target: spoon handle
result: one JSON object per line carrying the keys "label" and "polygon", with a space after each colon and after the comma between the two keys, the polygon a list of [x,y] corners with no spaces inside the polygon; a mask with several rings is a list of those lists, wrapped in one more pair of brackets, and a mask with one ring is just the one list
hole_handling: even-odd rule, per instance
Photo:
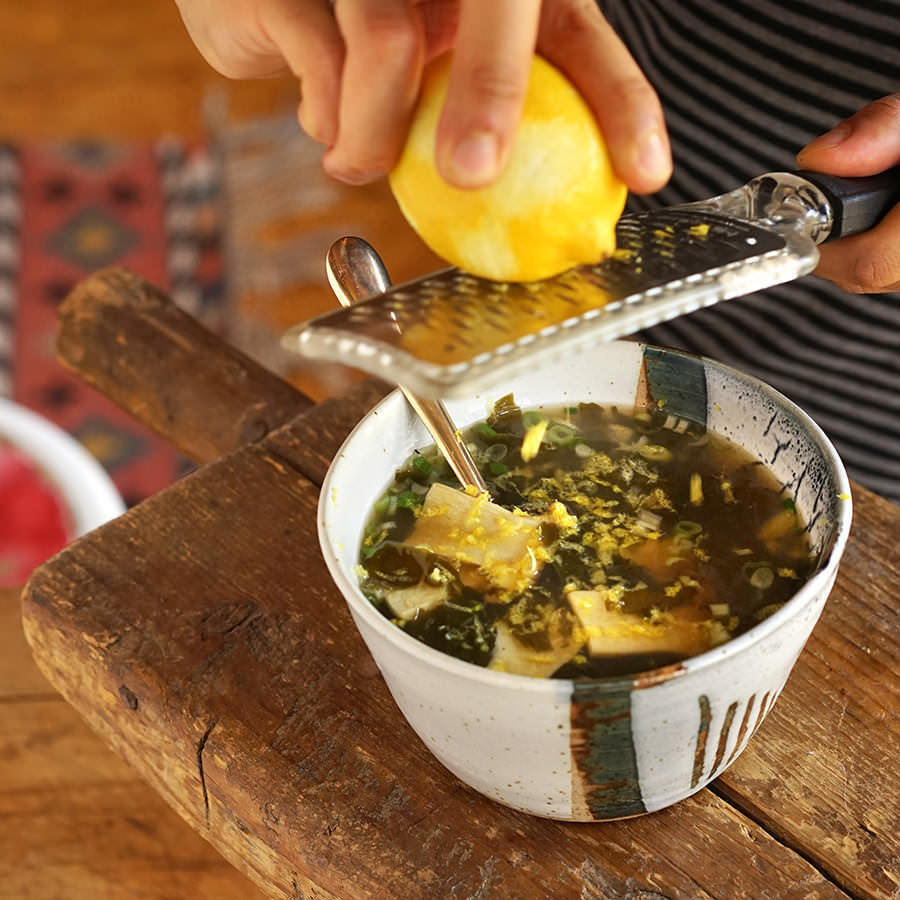
{"label": "spoon handle", "polygon": [[[382,293],[391,287],[390,280],[382,260],[368,242],[358,237],[344,237],[333,243],[327,254],[326,267],[328,280],[341,305],[345,307],[374,295]],[[442,401],[418,397],[401,386],[402,392],[431,435],[458,479],[463,486],[472,485],[480,492],[486,492],[488,488],[449,414]]]}

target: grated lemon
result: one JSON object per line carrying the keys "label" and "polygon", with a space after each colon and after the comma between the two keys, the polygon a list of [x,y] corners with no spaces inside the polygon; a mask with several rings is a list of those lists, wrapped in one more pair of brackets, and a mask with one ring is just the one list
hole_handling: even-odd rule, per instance
{"label": "grated lemon", "polygon": [[448,84],[451,58],[448,53],[429,65],[404,152],[390,176],[390,185],[404,216],[427,245],[450,263],[474,275],[498,281],[531,281],[550,277],[576,265],[600,261],[615,250],[615,227],[625,205],[626,188],[613,171],[607,149],[593,116],[580,94],[559,71],[538,56],[534,56],[521,120],[505,171],[494,184],[469,191],[451,186],[438,173],[435,163],[435,135]]}

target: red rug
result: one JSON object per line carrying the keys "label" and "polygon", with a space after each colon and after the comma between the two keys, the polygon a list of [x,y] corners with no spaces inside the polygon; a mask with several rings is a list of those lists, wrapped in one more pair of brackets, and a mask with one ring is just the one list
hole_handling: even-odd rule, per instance
{"label": "red rug", "polygon": [[6,396],[56,422],[89,449],[106,468],[129,506],[164,488],[190,468],[166,442],[136,424],[129,416],[62,368],[54,356],[58,307],[75,283],[93,271],[112,264],[126,265],[170,293],[179,305],[214,330],[222,332],[225,314],[220,209],[221,177],[213,157],[203,148],[167,141],[150,144],[71,143],[48,145],[0,145],[0,396]]}

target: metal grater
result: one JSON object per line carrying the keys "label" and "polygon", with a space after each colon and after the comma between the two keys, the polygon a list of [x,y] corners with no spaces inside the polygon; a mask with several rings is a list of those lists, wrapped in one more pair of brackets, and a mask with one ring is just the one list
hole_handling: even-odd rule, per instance
{"label": "metal grater", "polygon": [[284,346],[305,356],[341,361],[397,383],[427,398],[461,396],[506,380],[517,372],[563,355],[574,355],[598,344],[715,303],[788,281],[812,271],[819,256],[815,245],[829,236],[839,215],[833,193],[810,181],[808,173],[769,173],[731,192],[699,203],[622,217],[617,229],[617,252],[597,265],[577,267],[549,280],[526,283],[496,283],[451,268],[395,287],[367,301],[317,317],[290,329],[283,337]]}

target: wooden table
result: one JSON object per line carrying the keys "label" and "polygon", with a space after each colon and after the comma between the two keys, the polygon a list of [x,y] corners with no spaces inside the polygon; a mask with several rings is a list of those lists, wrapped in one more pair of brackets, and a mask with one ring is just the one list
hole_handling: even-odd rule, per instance
{"label": "wooden table", "polygon": [[[348,429],[386,389],[367,381],[346,396],[311,406],[222,345],[218,347],[149,287],[118,272],[87,284],[64,306],[60,352],[72,367],[204,463],[195,473],[78,542],[37,571],[24,594],[24,627],[42,671],[89,725],[198,832],[272,897],[359,900],[534,898],[900,898],[900,691],[897,611],[900,509],[855,487],[856,523],[834,593],[781,698],[745,752],[712,787],[661,813],[615,823],[570,826],[510,812],[463,786],[435,761],[403,721],[359,639],[320,558],[315,533],[316,492],[330,459]],[[117,763],[101,778],[74,746],[67,776],[106,809],[134,808],[126,768]],[[135,865],[146,864],[153,840],[160,841],[159,867],[166,869],[185,832],[161,815],[148,838],[135,824]],[[196,345],[221,379],[179,379],[180,361]],[[87,743],[71,712],[42,689],[46,704]],[[167,359],[166,377],[140,377],[139,360]],[[23,786],[20,803],[41,808],[34,786]],[[228,414],[228,397],[240,387],[239,403]],[[197,896],[177,887],[164,897]]]}
{"label": "wooden table", "polygon": [[77,5],[60,0],[34,0],[25,7],[9,3],[0,4],[0,89],[5,100],[0,113],[0,138],[19,140],[91,138],[155,139],[166,133],[197,141],[205,136],[203,108],[211,90],[223,91],[236,117],[258,116],[280,111],[297,97],[296,80],[287,77],[234,83],[217,74],[200,56],[183,27],[176,4],[170,0],[147,0],[134,4],[117,3],[112,0],[84,0]]}
{"label": "wooden table", "polygon": [[0,821],[4,833],[0,842],[0,896],[6,900],[129,900],[136,897],[154,900],[259,900],[265,896],[173,811],[136,771],[106,746],[77,713],[43,677],[34,662],[22,630],[19,590],[0,590]]}

